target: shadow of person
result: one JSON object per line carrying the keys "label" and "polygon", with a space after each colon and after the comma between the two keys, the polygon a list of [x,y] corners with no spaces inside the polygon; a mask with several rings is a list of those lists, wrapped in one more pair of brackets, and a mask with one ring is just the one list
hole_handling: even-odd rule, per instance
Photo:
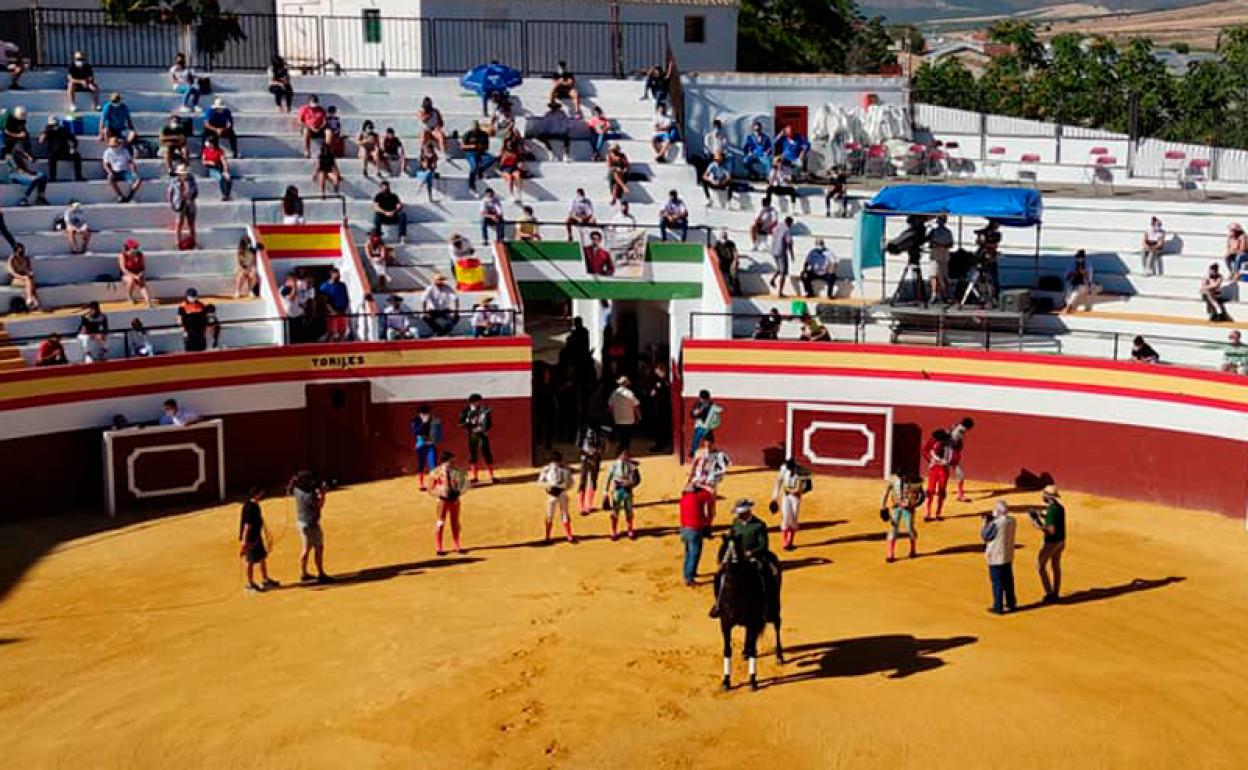
{"label": "shadow of person", "polygon": [[785,560],[781,562],[782,571],[786,572],[813,566],[821,566],[831,564],[833,560],[823,557],[805,557],[795,559]]}
{"label": "shadow of person", "polygon": [[1171,576],[1166,578],[1152,579],[1137,578],[1128,582],[1112,586],[1085,589],[1064,595],[1051,605],[1039,602],[1019,607],[1015,612],[1028,611],[1053,606],[1074,605],[1114,598],[1119,596],[1151,590],[1177,583],[1184,582],[1187,578],[1178,576]]}
{"label": "shadow of person", "polygon": [[849,544],[859,542],[881,542],[887,539],[887,533],[882,531],[874,532],[857,533],[831,538],[816,542],[803,544],[804,548],[829,545]]}
{"label": "shadow of person", "polygon": [[[919,557],[927,557],[970,554],[983,554],[985,549],[985,544],[980,542],[949,546],[933,551],[918,554]],[[1023,544],[1015,543],[1015,550],[1020,550],[1025,547]]]}
{"label": "shadow of person", "polygon": [[[365,568],[352,573],[346,573],[335,576],[334,582],[327,584],[315,584],[311,587],[319,589],[389,580],[400,576],[420,574],[426,570],[480,562],[485,560],[479,557],[461,556],[379,566]],[[300,587],[298,583],[291,583],[290,588]]]}
{"label": "shadow of person", "polygon": [[889,679],[904,678],[945,665],[945,661],[936,654],[977,642],[977,637],[969,636],[923,639],[910,635],[894,634],[854,638],[789,647],[785,651],[790,657],[789,665],[798,670],[769,680],[765,685],[770,686],[816,679],[863,676],[874,674],[886,674]]}

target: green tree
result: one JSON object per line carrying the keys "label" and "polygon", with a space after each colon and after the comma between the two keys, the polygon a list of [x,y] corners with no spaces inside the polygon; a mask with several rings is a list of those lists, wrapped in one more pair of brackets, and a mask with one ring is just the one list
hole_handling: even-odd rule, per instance
{"label": "green tree", "polygon": [[995,22],[989,30],[989,37],[993,42],[1011,46],[1019,66],[1023,71],[1028,72],[1041,66],[1045,63],[1044,47],[1037,37],[1034,25],[1030,21],[1006,19]]}
{"label": "green tree", "polygon": [[980,92],[974,76],[958,59],[950,57],[933,64],[925,63],[921,65],[913,76],[911,90],[911,99],[917,102],[975,111],[981,109]]}
{"label": "green tree", "polygon": [[853,34],[858,12],[853,0],[741,0],[738,18],[738,67],[744,71],[783,72],[844,71],[847,46]]}
{"label": "green tree", "polygon": [[893,40],[884,24],[883,18],[878,16],[858,25],[850,39],[845,58],[845,71],[854,74],[877,74],[896,64],[896,56],[892,49]]}
{"label": "green tree", "polygon": [[188,32],[194,28],[194,48],[209,59],[223,52],[230,43],[247,39],[237,14],[221,11],[219,0],[135,0],[101,0],[101,10],[113,21],[134,24],[158,23],[180,25]]}

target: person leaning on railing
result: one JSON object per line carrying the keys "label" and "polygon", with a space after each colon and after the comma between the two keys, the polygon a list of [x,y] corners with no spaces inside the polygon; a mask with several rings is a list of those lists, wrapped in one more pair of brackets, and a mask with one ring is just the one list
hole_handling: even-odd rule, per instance
{"label": "person leaning on railing", "polygon": [[1240,330],[1232,330],[1228,336],[1228,345],[1224,348],[1221,371],[1240,374],[1248,374],[1248,345],[1243,344]]}
{"label": "person leaning on railing", "polygon": [[38,347],[35,358],[35,366],[46,366],[65,365],[69,363],[67,356],[62,343],[60,333],[52,332]]}
{"label": "person leaning on railing", "polygon": [[431,284],[422,295],[422,318],[435,336],[447,336],[452,332],[458,320],[459,310],[459,299],[454,290],[448,285],[446,277],[440,273],[434,273]]}

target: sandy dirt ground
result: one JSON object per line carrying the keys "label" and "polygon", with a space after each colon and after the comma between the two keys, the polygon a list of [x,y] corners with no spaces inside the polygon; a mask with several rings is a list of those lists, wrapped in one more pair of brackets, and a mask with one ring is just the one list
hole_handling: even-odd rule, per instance
{"label": "sandy dirt ground", "polygon": [[[411,480],[394,480],[333,492],[324,515],[329,567],[342,583],[245,595],[236,552],[237,504],[180,514],[61,542],[28,567],[0,604],[0,761],[6,768],[876,768],[1233,768],[1248,756],[1248,614],[1248,539],[1242,520],[1067,494],[1070,528],[1064,605],[1036,607],[1041,592],[1032,566],[1040,535],[1021,517],[1017,571],[1022,612],[1004,618],[988,615],[989,593],[976,516],[1004,491],[971,483],[976,502],[950,505],[949,520],[920,528],[920,559],[885,565],[876,482],[822,479],[807,502],[798,551],[786,555],[784,634],[790,662],[777,666],[765,639],[761,691],[719,692],[720,646],[717,623],[706,618],[711,589],[682,586],[674,497],[681,473],[670,459],[645,460],[639,540],[610,542],[602,513],[574,521],[583,542],[541,547],[540,492],[525,473],[467,494],[464,515],[468,555],[438,559],[432,551],[433,502],[415,494]],[[11,574],[49,535],[87,523],[85,518],[0,527],[0,568]],[[276,539],[273,576],[289,582],[297,575],[298,540],[290,498],[266,501],[266,517]],[[744,470],[725,481],[724,497],[769,495],[771,472]],[[1035,495],[1007,494],[1012,506],[1038,503]],[[736,684],[745,681],[744,662],[737,660]]]}

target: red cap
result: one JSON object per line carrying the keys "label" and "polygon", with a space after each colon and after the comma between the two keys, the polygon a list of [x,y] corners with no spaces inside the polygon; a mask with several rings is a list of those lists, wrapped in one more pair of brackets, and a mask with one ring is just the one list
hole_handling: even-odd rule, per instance
{"label": "red cap", "polygon": [[134,239],[127,239],[123,245],[125,249],[131,249],[138,248],[140,245],[138,241]]}

